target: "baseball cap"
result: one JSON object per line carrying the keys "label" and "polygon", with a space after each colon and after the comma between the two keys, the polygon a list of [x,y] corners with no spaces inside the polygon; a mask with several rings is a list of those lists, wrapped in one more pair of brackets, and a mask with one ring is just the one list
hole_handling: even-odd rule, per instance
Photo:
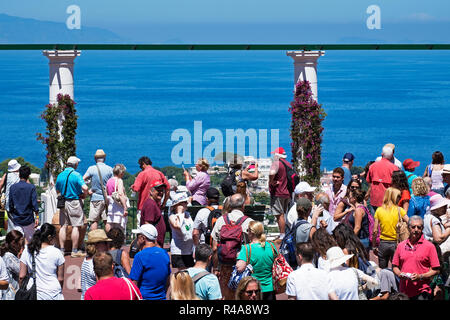
{"label": "baseball cap", "polygon": [[156,240],[158,236],[158,232],[156,228],[151,224],[145,224],[134,230],[132,232],[136,234],[141,234],[151,241],[155,241]]}
{"label": "baseball cap", "polygon": [[206,197],[209,199],[219,199],[220,195],[219,191],[215,188],[211,187],[207,190]]}
{"label": "baseball cap", "polygon": [[284,148],[280,147],[276,148],[273,152],[272,150],[271,154],[277,154],[281,157],[286,158],[287,156],[285,151]]}
{"label": "baseball cap", "polygon": [[299,194],[307,192],[313,192],[317,189],[315,187],[311,187],[307,182],[303,181],[302,181],[295,187],[294,192],[295,194]]}
{"label": "baseball cap", "polygon": [[156,188],[162,186],[166,186],[165,183],[158,179],[158,180],[153,181],[150,185],[150,188]]}
{"label": "baseball cap", "polygon": [[70,156],[67,160],[67,164],[78,164],[81,160],[78,158],[74,156]]}
{"label": "baseball cap", "polygon": [[408,158],[403,161],[403,167],[406,169],[411,168],[415,168],[419,166],[420,166],[420,162],[418,161],[413,161],[413,159]]}
{"label": "baseball cap", "polygon": [[354,155],[351,153],[346,153],[343,157],[343,161],[345,162],[349,162],[354,160]]}

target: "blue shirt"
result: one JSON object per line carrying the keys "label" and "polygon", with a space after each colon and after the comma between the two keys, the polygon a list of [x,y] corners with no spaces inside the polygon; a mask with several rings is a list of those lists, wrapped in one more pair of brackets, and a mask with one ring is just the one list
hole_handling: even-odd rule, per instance
{"label": "blue shirt", "polygon": [[343,184],[347,186],[350,181],[352,177],[351,170],[346,167],[341,167],[344,171],[344,177]]}
{"label": "blue shirt", "polygon": [[[101,185],[97,167],[96,164],[88,168],[84,176],[91,179],[91,188],[94,193],[93,193],[91,197],[91,201],[103,201],[104,199]],[[103,185],[106,191],[106,185],[108,180],[113,177],[113,169],[107,165],[102,162],[98,162],[97,164],[100,171],[103,181]]]}
{"label": "blue shirt", "polygon": [[412,195],[410,201],[409,200],[409,205],[407,213],[408,217],[415,215],[421,216],[423,219],[425,214],[429,211],[430,205],[430,198],[428,195],[424,196],[416,196]]}
{"label": "blue shirt", "polygon": [[419,177],[413,173],[406,170],[404,170],[406,176],[408,181],[409,189],[411,195],[413,195],[412,186],[412,182],[415,178]]}
{"label": "blue shirt", "polygon": [[167,281],[171,273],[170,264],[170,258],[168,254],[164,249],[157,247],[149,247],[141,251],[135,255],[129,277],[132,280],[136,281],[144,300],[166,300],[166,287]]}
{"label": "blue shirt", "polygon": [[[56,190],[65,196],[66,199],[72,199],[70,200],[78,199],[81,194],[83,193],[82,186],[86,185],[80,173],[76,172],[73,168],[69,167],[62,172],[58,175],[56,182]],[[64,193],[67,177],[69,173],[71,173],[69,177],[68,182],[67,189],[65,195]]]}
{"label": "blue shirt", "polygon": [[10,213],[12,222],[16,225],[21,226],[27,226],[34,223],[34,213],[39,211],[37,200],[37,195],[35,186],[21,179],[18,183],[12,185],[10,189],[9,197]]}
{"label": "blue shirt", "polygon": [[[195,291],[197,296],[203,300],[217,300],[222,298],[221,290],[219,282],[217,277],[213,274],[209,274],[199,279],[195,284]],[[204,269],[192,267],[187,269],[188,272],[192,279],[196,274],[207,270]]]}

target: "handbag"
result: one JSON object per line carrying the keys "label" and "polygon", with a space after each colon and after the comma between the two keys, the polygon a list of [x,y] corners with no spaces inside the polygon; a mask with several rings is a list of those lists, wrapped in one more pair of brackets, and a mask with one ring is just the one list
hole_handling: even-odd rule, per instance
{"label": "handbag", "polygon": [[397,242],[398,243],[399,243],[409,238],[409,232],[407,223],[403,221],[403,220],[400,213],[400,207],[398,207],[398,222],[396,226]]}
{"label": "handbag", "polygon": [[66,180],[64,192],[61,194],[57,196],[57,208],[60,209],[64,209],[65,207],[65,196],[67,189],[68,181],[70,174],[75,170],[72,170],[68,175]]}
{"label": "handbag", "polygon": [[251,275],[253,271],[253,267],[250,263],[251,249],[251,245],[249,245],[249,251],[247,251],[247,246],[244,246],[245,250],[246,250],[247,262],[246,268],[242,272],[238,272],[236,268],[236,265],[233,266],[233,269],[228,283],[228,287],[233,290],[237,289],[238,285],[242,278],[246,277]]}
{"label": "handbag", "polygon": [[114,190],[111,195],[111,197],[116,203],[121,204],[121,200],[120,195],[117,189],[117,179],[113,179],[115,180]]}
{"label": "handbag", "polygon": [[277,253],[272,242],[270,242],[271,247],[274,255],[274,260],[272,268],[272,274],[274,291],[278,294],[284,293],[286,289],[286,285],[287,279],[289,275],[293,270],[293,269],[289,264],[281,253]]}
{"label": "handbag", "polygon": [[352,268],[357,277],[358,285],[358,296],[359,300],[368,300],[366,294],[364,292],[363,285],[358,273],[356,269],[354,268]]}
{"label": "handbag", "polygon": [[15,300],[37,300],[37,296],[36,277],[36,273],[35,258],[33,253],[32,255],[32,274],[31,276],[33,280],[33,284],[31,288],[27,290],[28,283],[30,279],[30,274],[25,277],[15,295]]}

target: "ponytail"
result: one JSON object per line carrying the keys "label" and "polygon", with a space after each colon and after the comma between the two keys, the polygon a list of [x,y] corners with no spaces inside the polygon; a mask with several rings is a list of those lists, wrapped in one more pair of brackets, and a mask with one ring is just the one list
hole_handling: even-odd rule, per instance
{"label": "ponytail", "polygon": [[40,249],[43,242],[47,242],[49,236],[55,236],[56,234],[56,229],[53,225],[48,223],[44,223],[40,228],[41,229],[36,230],[32,237],[31,241],[28,245],[28,250],[31,255],[35,252],[38,254]]}

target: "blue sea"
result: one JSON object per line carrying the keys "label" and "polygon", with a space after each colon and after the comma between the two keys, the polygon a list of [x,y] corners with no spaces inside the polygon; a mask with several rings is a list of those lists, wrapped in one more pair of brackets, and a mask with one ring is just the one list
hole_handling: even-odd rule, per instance
{"label": "blue sea", "polygon": [[[279,129],[279,143],[290,155],[290,132],[291,116],[288,110],[293,97],[294,75],[293,60],[282,51],[84,51],[75,61],[75,98],[78,117],[77,142],[77,156],[82,159],[79,169],[83,173],[92,162],[95,151],[100,148],[106,151],[108,164],[123,163],[131,174],[139,170],[137,160],[144,155],[149,156],[155,166],[181,165],[173,163],[171,153],[179,141],[171,141],[171,134],[178,129],[184,129],[194,137],[194,121],[201,121],[203,133],[209,129],[217,129],[225,136],[226,129],[251,129],[268,131],[267,156],[270,156],[270,129]],[[318,61],[318,98],[327,114],[324,124],[322,152],[322,168],[329,170],[341,165],[342,156],[347,152],[355,154],[355,165],[362,166],[379,155],[384,144],[390,142],[396,144],[396,157],[400,159],[411,158],[421,162],[418,172],[422,174],[434,151],[439,150],[450,158],[450,140],[447,136],[450,116],[450,51],[328,51]],[[45,133],[45,122],[39,117],[49,100],[49,72],[48,61],[41,51],[0,51],[0,107],[1,137],[0,160],[21,156],[41,169],[45,163],[46,147],[36,140],[36,132]],[[193,145],[191,162],[195,162]],[[210,143],[203,141],[203,149]]]}

